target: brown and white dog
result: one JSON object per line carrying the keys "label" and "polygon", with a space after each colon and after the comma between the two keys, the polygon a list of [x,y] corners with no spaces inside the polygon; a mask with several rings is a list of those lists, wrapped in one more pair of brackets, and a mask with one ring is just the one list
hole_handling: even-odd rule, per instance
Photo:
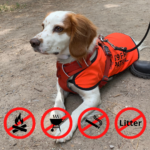
{"label": "brown and white dog", "polygon": [[[33,38],[30,41],[31,44],[34,50],[34,51],[38,52],[42,54],[55,54],[57,57],[57,61],[58,61],[64,64],[69,63],[75,60],[78,60],[88,55],[88,53],[91,53],[96,44],[97,38],[97,28],[92,22],[82,15],[73,13],[74,12],[66,11],[56,11],[48,14],[44,20],[42,24],[43,28],[43,31],[38,34]],[[82,97],[83,101],[83,102],[78,108],[74,110],[71,116],[73,121],[73,126],[71,131],[66,137],[59,139],[56,140],[56,142],[64,142],[71,139],[73,135],[73,134],[77,127],[77,123],[79,115],[86,109],[92,107],[96,107],[100,105],[101,101],[100,93],[99,88],[98,86],[91,90],[86,91],[78,88],[71,83],[69,83],[69,87],[72,89]],[[64,99],[67,97],[68,93],[62,89],[57,80],[57,94],[54,107],[59,107],[65,109],[64,103]],[[54,132],[54,135],[57,136],[63,135],[68,129],[69,125],[69,121],[67,119],[61,126],[61,131],[60,133],[59,129]],[[54,111],[50,113],[50,118],[53,118],[53,115],[59,115],[59,117],[63,117],[65,115],[59,111]],[[86,113],[85,117],[89,114],[87,113]]]}

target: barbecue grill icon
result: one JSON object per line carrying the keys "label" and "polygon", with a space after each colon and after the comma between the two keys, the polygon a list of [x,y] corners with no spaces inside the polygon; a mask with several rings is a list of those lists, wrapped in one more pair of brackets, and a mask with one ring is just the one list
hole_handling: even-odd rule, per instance
{"label": "barbecue grill icon", "polygon": [[61,132],[60,125],[63,121],[63,119],[60,119],[58,115],[53,115],[53,119],[50,119],[51,122],[53,126],[51,130],[53,133],[54,129],[55,128],[59,128],[59,129]]}

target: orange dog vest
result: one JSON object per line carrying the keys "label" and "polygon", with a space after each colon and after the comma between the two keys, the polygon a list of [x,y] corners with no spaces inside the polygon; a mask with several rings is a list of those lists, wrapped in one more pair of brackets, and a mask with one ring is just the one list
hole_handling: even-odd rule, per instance
{"label": "orange dog vest", "polygon": [[[58,62],[57,63],[57,74],[59,85],[66,91],[71,92],[75,92],[69,88],[68,83],[70,82],[74,84],[77,87],[84,90],[89,90],[94,89],[98,84],[100,88],[106,84],[108,79],[108,78],[125,70],[137,60],[139,56],[138,49],[136,49],[133,51],[128,53],[117,50],[114,50],[114,49],[110,44],[106,42],[97,41],[97,45],[94,49],[92,54],[89,54],[86,59],[87,60],[83,59],[80,63],[76,61],[66,64],[62,64]],[[127,35],[120,33],[113,33],[109,35],[104,38],[107,39],[114,45],[118,47],[127,47],[127,49],[130,49],[136,46],[136,45],[131,37]],[[96,51],[96,55],[91,61],[90,59],[91,55]],[[102,44],[98,45],[99,42]],[[109,53],[107,53],[108,51],[107,50],[109,49]]]}

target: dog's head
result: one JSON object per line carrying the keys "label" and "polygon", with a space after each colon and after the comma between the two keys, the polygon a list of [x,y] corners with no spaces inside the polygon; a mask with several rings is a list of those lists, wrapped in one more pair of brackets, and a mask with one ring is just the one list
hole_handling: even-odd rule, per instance
{"label": "dog's head", "polygon": [[61,55],[62,54],[66,54],[67,56],[67,50],[74,58],[79,59],[87,55],[87,50],[96,35],[96,26],[89,20],[84,16],[67,11],[54,11],[56,12],[51,12],[47,15],[42,24],[43,30],[43,31],[38,34],[33,38],[30,41],[31,44],[34,50],[34,51],[39,52],[43,54],[57,54]]}

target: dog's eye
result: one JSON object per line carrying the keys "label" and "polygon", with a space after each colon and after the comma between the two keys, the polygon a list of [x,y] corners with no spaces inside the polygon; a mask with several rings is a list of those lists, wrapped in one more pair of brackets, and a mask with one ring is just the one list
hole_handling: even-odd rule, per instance
{"label": "dog's eye", "polygon": [[55,26],[57,27],[54,27],[53,31],[56,32],[62,32],[63,30],[63,28],[59,26]]}

